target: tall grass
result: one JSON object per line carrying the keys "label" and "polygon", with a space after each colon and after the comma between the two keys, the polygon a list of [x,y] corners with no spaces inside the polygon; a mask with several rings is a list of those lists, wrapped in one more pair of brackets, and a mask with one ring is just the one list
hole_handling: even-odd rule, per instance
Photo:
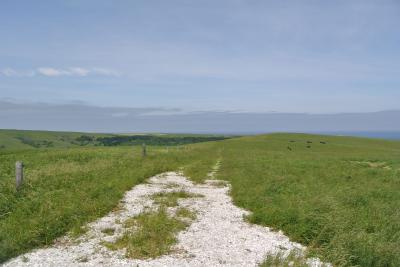
{"label": "tall grass", "polygon": [[[78,232],[84,224],[104,215],[117,205],[124,192],[152,175],[166,171],[183,168],[185,174],[198,183],[203,181],[218,159],[221,159],[221,167],[216,178],[229,181],[232,185],[231,195],[236,204],[253,212],[249,218],[251,222],[283,230],[290,238],[309,247],[309,256],[317,256],[338,266],[400,266],[400,142],[382,141],[357,138],[291,134],[275,134],[265,136],[249,137],[191,145],[170,149],[149,147],[149,157],[144,159],[140,158],[139,147],[134,154],[133,148],[95,148],[36,150],[15,152],[3,152],[0,156],[0,262],[34,248],[49,244],[56,238],[70,231]],[[14,188],[14,165],[16,160],[23,160],[26,164],[26,180],[21,192],[16,192]]]}
{"label": "tall grass", "polygon": [[[254,212],[249,218],[251,222],[281,229],[294,240],[309,246],[310,256],[318,256],[339,266],[400,266],[400,143],[355,138],[276,134],[267,136],[251,137],[223,142],[223,162],[218,178],[230,181],[233,186],[231,193],[236,204]],[[370,164],[378,161],[382,164]]]}
{"label": "tall grass", "polygon": [[[68,232],[79,234],[86,223],[105,215],[115,207],[125,192],[135,185],[154,175],[164,172],[176,170],[192,164],[199,155],[207,154],[217,142],[210,142],[202,145],[197,144],[192,147],[178,147],[167,150],[161,147],[148,146],[148,156],[143,159],[141,155],[140,147],[90,147],[84,148],[25,150],[4,152],[0,153],[0,263],[31,249],[51,244],[57,238]],[[25,163],[25,180],[22,188],[18,193],[15,189],[15,163],[18,159]],[[205,176],[208,170],[204,169],[204,174],[200,170],[195,171],[198,176]]]}
{"label": "tall grass", "polygon": [[[158,173],[178,168],[179,161],[177,152],[168,155],[161,153],[151,153],[146,159],[142,159],[138,150],[135,154],[132,149],[118,148],[89,148],[91,149],[37,150],[15,152],[0,155],[0,262],[39,246],[48,245],[56,238],[64,234],[68,231],[79,232],[81,227],[86,223],[109,212],[118,202],[125,191],[149,177]],[[16,193],[14,185],[14,168],[16,160],[23,160],[25,164],[25,180],[22,189]]]}

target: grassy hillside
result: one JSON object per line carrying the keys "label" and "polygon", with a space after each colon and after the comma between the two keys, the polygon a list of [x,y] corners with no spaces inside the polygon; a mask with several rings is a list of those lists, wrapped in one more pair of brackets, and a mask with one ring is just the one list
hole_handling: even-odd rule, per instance
{"label": "grassy hillside", "polygon": [[236,204],[254,212],[249,218],[251,222],[274,227],[282,230],[294,240],[309,246],[310,255],[315,255],[341,266],[400,266],[400,142],[396,142],[343,137],[335,137],[283,134],[275,134],[267,136],[249,137],[222,142],[222,167],[218,178],[230,181],[233,185],[232,194]]}
{"label": "grassy hillside", "polygon": [[168,146],[172,146],[211,141],[222,140],[229,137],[218,135],[195,135],[173,134],[104,134],[90,133],[68,132],[37,131],[15,130],[0,130],[0,151],[9,150],[44,148],[66,148],[88,146],[123,146],[140,145],[144,143],[148,145]]}
{"label": "grassy hillside", "polygon": [[[217,160],[221,160],[221,168],[217,174],[218,178],[230,181],[232,185],[231,193],[236,204],[253,212],[248,221],[282,230],[292,239],[308,246],[310,255],[320,257],[339,266],[400,266],[400,142],[357,138],[294,134],[273,134],[263,136],[247,137],[188,145],[183,148],[169,149],[149,146],[149,157],[141,159],[139,147],[76,146],[72,149],[48,148],[25,150],[0,150],[0,262],[35,247],[51,244],[52,240],[70,231],[79,233],[85,223],[105,214],[114,208],[126,190],[154,174],[183,167],[186,174],[196,181],[201,183]],[[14,162],[22,159],[26,165],[26,184],[20,192],[14,190]]]}
{"label": "grassy hillside", "polygon": [[30,149],[35,148],[35,145],[45,147],[69,147],[73,145],[72,142],[81,135],[80,133],[60,132],[38,131],[7,130],[0,130],[0,151],[3,150]]}
{"label": "grassy hillside", "polygon": [[[116,207],[124,192],[128,190],[133,186],[156,174],[171,170],[175,170],[189,163],[195,162],[199,155],[210,154],[203,152],[216,144],[212,142],[191,148],[168,149],[156,147],[148,147],[148,156],[143,159],[139,147],[92,147],[68,149],[38,149],[0,153],[0,262],[27,251],[33,248],[51,244],[54,239],[68,232],[79,234],[86,223],[104,215]],[[24,185],[20,191],[15,190],[15,177],[14,168],[16,160],[23,160],[25,167]],[[212,163],[217,159],[212,157]]]}

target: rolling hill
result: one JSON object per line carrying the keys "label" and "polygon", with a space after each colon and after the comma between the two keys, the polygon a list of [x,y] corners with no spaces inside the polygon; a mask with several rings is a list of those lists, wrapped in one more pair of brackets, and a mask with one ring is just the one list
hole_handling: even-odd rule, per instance
{"label": "rolling hill", "polygon": [[[75,133],[22,132],[31,139],[53,142],[55,146],[39,149],[24,143],[19,139],[21,132],[1,131],[1,143],[10,149],[0,150],[0,260],[3,261],[33,248],[51,244],[54,239],[69,232],[80,234],[86,223],[102,216],[115,208],[125,191],[154,174],[180,169],[195,182],[202,183],[217,161],[221,162],[220,170],[215,174],[217,178],[228,182],[232,185],[231,194],[235,204],[252,212],[247,218],[250,222],[281,230],[293,240],[308,246],[308,256],[315,256],[339,266],[398,266],[400,262],[400,212],[400,142],[374,139],[298,134],[275,134],[235,138],[187,145],[183,148],[170,149],[160,146],[149,146],[148,158],[140,158],[140,148],[123,145],[111,146],[80,145],[72,143],[84,134]],[[14,186],[14,165],[16,160],[24,160],[26,173],[24,188],[17,192]],[[100,135],[96,137],[110,137],[110,135]]]}

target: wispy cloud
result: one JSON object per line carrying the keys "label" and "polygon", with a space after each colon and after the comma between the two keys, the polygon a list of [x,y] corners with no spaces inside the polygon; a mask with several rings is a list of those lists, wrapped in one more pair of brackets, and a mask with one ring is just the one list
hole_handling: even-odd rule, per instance
{"label": "wispy cloud", "polygon": [[5,68],[0,70],[0,75],[8,77],[25,77],[42,76],[53,77],[66,76],[85,77],[90,75],[105,76],[112,76],[116,77],[121,75],[121,73],[115,70],[95,67],[93,68],[73,67],[65,68],[43,67],[38,68],[29,70],[18,70],[11,68]]}
{"label": "wispy cloud", "polygon": [[91,75],[112,76],[120,76],[120,73],[114,70],[102,68],[90,68],[74,67],[62,69],[63,68],[41,67],[37,69],[38,73],[45,76],[55,77],[58,76],[76,76],[83,77]]}
{"label": "wispy cloud", "polygon": [[35,72],[31,70],[25,71],[18,71],[14,69],[10,68],[5,68],[0,70],[0,75],[1,75],[9,77],[31,77],[35,75]]}
{"label": "wispy cloud", "polygon": [[97,75],[114,76],[119,76],[122,74],[119,72],[114,70],[102,68],[94,68],[90,70],[90,73],[99,74]]}
{"label": "wispy cloud", "polygon": [[65,71],[53,68],[43,67],[37,69],[38,73],[45,76],[58,76],[67,75],[70,73]]}

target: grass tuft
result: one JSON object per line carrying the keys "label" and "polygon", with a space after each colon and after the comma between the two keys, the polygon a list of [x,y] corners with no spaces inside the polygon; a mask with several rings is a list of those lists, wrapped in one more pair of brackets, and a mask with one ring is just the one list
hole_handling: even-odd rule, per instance
{"label": "grass tuft", "polygon": [[284,254],[279,253],[275,255],[268,255],[262,264],[260,264],[260,267],[308,267],[307,260],[303,257],[293,252],[286,257],[282,255]]}
{"label": "grass tuft", "polygon": [[163,192],[157,193],[152,196],[152,198],[156,204],[169,207],[173,207],[178,206],[178,199],[183,198],[203,197],[202,195],[198,194],[189,193],[183,190],[178,191],[168,192]]}
{"label": "grass tuft", "polygon": [[183,207],[181,208],[180,208],[176,211],[176,215],[177,217],[186,218],[191,220],[195,220],[196,218],[197,217],[195,212]]}
{"label": "grass tuft", "polygon": [[113,235],[115,233],[115,229],[113,228],[104,228],[106,229],[102,229],[101,232],[107,235]]}
{"label": "grass tuft", "polygon": [[211,184],[216,187],[217,187],[221,188],[226,187],[228,186],[228,182],[221,180],[213,180]]}
{"label": "grass tuft", "polygon": [[73,227],[70,233],[70,237],[74,239],[75,239],[85,234],[89,231],[89,227],[85,226],[81,226],[77,225]]}
{"label": "grass tuft", "polygon": [[105,245],[110,249],[114,250],[126,248],[126,256],[129,258],[136,258],[140,259],[155,258],[168,253],[172,252],[172,246],[177,243],[176,235],[178,232],[183,230],[189,225],[178,218],[168,216],[165,208],[161,208],[154,212],[143,213],[132,219],[136,223],[130,223],[131,228],[126,231],[123,236],[114,243],[107,242]]}

